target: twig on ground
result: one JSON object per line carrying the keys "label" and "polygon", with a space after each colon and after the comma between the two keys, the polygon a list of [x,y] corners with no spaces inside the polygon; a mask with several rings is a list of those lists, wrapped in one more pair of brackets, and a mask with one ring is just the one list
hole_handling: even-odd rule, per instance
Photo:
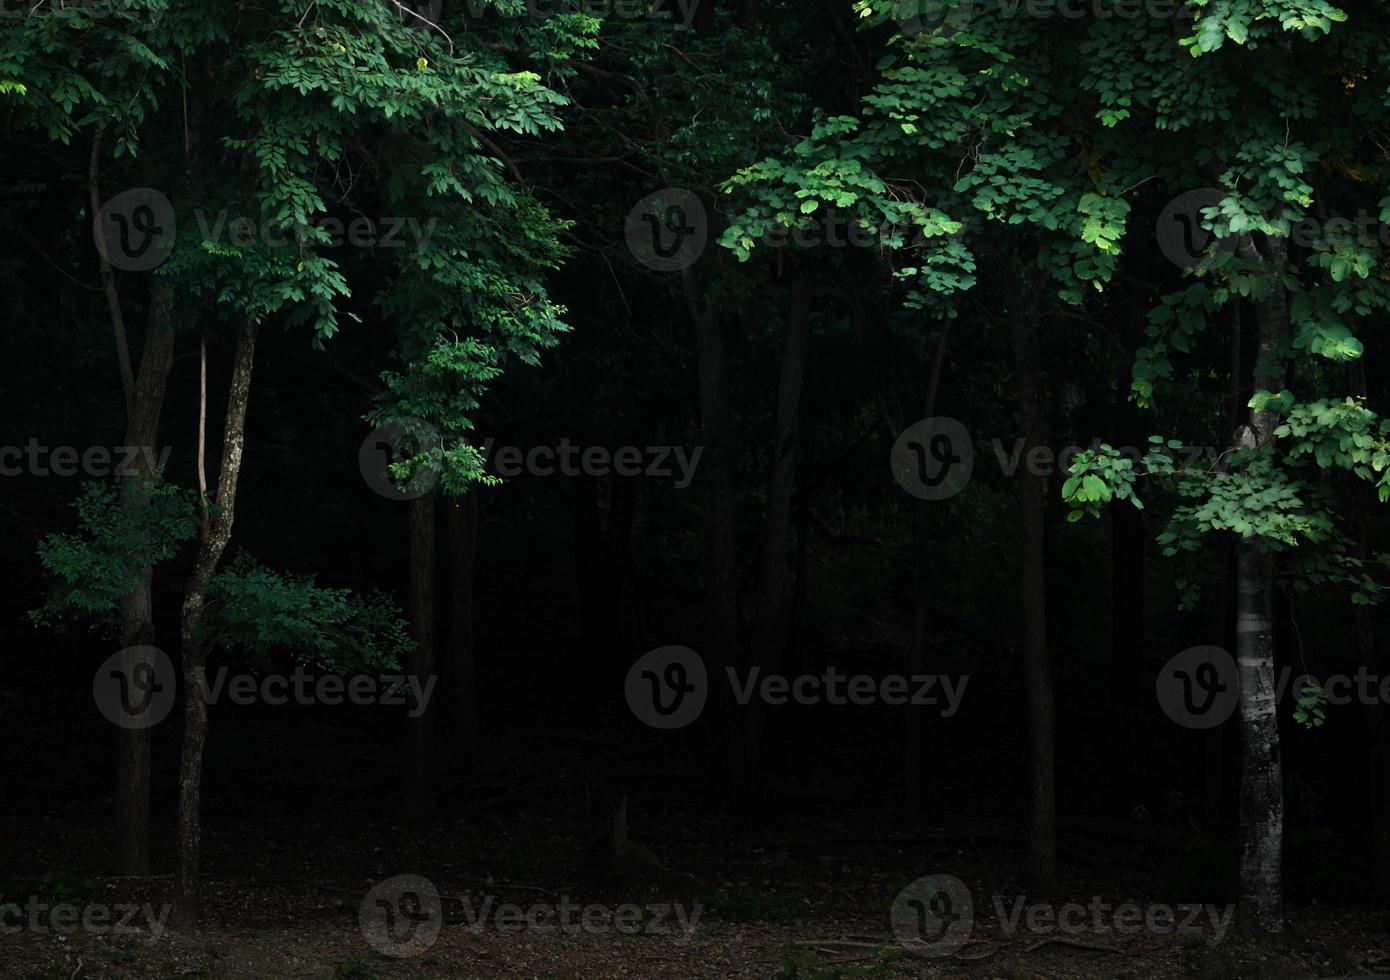
{"label": "twig on ground", "polygon": [[1030,953],[1047,946],[1064,946],[1084,950],[1111,953],[1121,955],[1128,955],[1125,950],[1113,946],[1087,943],[1082,941],[1058,937],[1053,937],[1031,944],[1024,949],[1024,953]]}

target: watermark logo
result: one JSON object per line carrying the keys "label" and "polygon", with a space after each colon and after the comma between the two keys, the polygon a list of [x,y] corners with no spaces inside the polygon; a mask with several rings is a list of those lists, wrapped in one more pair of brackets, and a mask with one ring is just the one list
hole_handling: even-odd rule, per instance
{"label": "watermark logo", "polygon": [[443,924],[443,913],[440,895],[432,882],[421,876],[406,874],[393,877],[377,884],[366,895],[359,908],[359,924],[363,935],[372,948],[383,955],[395,958],[406,958],[421,955],[429,949],[437,939]]}
{"label": "watermark logo", "polygon": [[525,474],[545,478],[558,474],[570,477],[587,476],[601,478],[613,474],[622,477],[674,478],[674,488],[684,490],[692,484],[704,447],[696,447],[688,453],[684,446],[622,446],[615,450],[600,446],[579,446],[566,437],[561,439],[558,446],[534,446],[528,449],[509,445],[497,446],[490,437],[482,445],[483,454],[499,476],[510,478]]}
{"label": "watermark logo", "polygon": [[707,211],[699,196],[690,190],[679,188],[667,188],[644,197],[629,213],[625,226],[625,237],[630,251],[640,264],[660,272],[677,272],[692,266],[704,251],[709,239],[709,223]]}
{"label": "watermark logo", "polygon": [[384,216],[375,219],[361,214],[346,221],[334,216],[319,216],[311,223],[301,222],[288,226],[278,222],[259,221],[244,215],[232,217],[229,209],[223,208],[211,214],[200,207],[192,212],[204,242],[220,243],[225,242],[237,248],[247,249],[258,243],[271,248],[283,248],[293,244],[302,250],[311,247],[341,248],[345,245],[367,249],[396,249],[413,248],[417,255],[425,249],[432,237],[439,219],[434,216],[422,221],[414,217]]}
{"label": "watermark logo", "polygon": [[704,912],[704,904],[699,902],[688,908],[678,903],[623,904],[612,908],[600,904],[578,905],[563,895],[558,903],[536,903],[526,907],[510,903],[497,903],[494,896],[487,895],[478,906],[466,898],[462,903],[462,913],[470,933],[477,936],[489,929],[504,937],[525,932],[541,935],[561,934],[567,936],[582,935],[680,935],[683,943],[691,938]]}
{"label": "watermark logo", "polygon": [[[157,907],[150,903],[84,903],[80,905],[64,902],[50,904],[31,894],[22,905],[14,901],[0,902],[0,935],[24,932],[65,936],[81,931],[94,936],[141,936],[148,931],[147,942],[156,943],[165,931],[165,926],[173,905],[165,904]],[[144,925],[138,924],[143,912]]]}
{"label": "watermark logo", "polygon": [[141,645],[126,648],[108,657],[98,668],[93,677],[92,690],[94,701],[103,716],[120,728],[135,730],[147,729],[162,722],[170,713],[175,703],[176,673],[172,660],[161,650],[152,646]]}
{"label": "watermark logo", "polygon": [[[938,675],[889,675],[879,678],[864,674],[847,675],[828,665],[820,675],[807,673],[792,677],[774,673],[764,674],[760,666],[751,667],[742,678],[736,668],[728,666],[724,674],[734,701],[745,706],[755,699],[774,708],[793,703],[805,706],[864,706],[880,703],[892,706],[943,707],[942,718],[956,715],[969,679]],[[671,646],[648,652],[630,668],[625,684],[625,696],[636,718],[653,727],[666,730],[683,727],[694,721],[703,709],[709,694],[708,672],[701,657],[688,647]]]}
{"label": "watermark logo", "polygon": [[538,903],[525,907],[511,903],[499,903],[494,895],[483,895],[477,903],[470,897],[441,896],[434,884],[423,876],[404,874],[380,882],[369,891],[359,907],[359,922],[363,936],[374,949],[386,956],[404,958],[422,955],[436,943],[446,916],[462,918],[465,930],[477,937],[489,930],[503,937],[529,933],[540,935],[678,935],[688,942],[704,913],[703,902],[688,907],[670,903],[627,904],[611,907],[597,904],[581,905],[562,895],[558,903]]}
{"label": "watermark logo", "polygon": [[433,29],[433,25],[438,25],[442,10],[442,0],[404,0],[392,4],[398,19],[409,29],[419,31],[428,31]]}
{"label": "watermark logo", "polygon": [[138,23],[150,29],[156,27],[167,10],[167,6],[156,3],[131,3],[124,0],[0,0],[0,21],[32,18],[55,17],[80,18],[95,21],[115,18]]}
{"label": "watermark logo", "polygon": [[[442,464],[434,450],[442,446],[438,430],[428,422],[414,417],[403,417],[381,425],[368,434],[360,446],[358,457],[359,469],[368,486],[380,496],[397,502],[416,499],[432,491],[440,476]],[[404,483],[398,483],[390,471],[391,465],[426,454],[426,458],[420,461]]]}
{"label": "watermark logo", "polygon": [[[1096,894],[1086,903],[1028,902],[1025,895],[996,895],[990,896],[996,931],[1009,939],[1023,931],[1034,936],[1101,937],[1146,934],[1205,938],[1209,948],[1218,945],[1229,931],[1234,915],[1235,905],[1110,902]],[[949,875],[930,875],[913,882],[896,896],[890,915],[894,935],[904,948],[921,957],[937,958],[954,954],[969,941],[977,919],[970,890],[961,880]]]}
{"label": "watermark logo", "polygon": [[1156,226],[1157,241],[1161,252],[1172,263],[1185,270],[1199,269],[1203,271],[1218,267],[1226,262],[1236,250],[1237,236],[1228,236],[1217,242],[1215,252],[1207,254],[1214,235],[1202,225],[1204,209],[1219,208],[1226,196],[1225,192],[1215,188],[1199,188],[1182,194],[1170,201],[1160,214]]}
{"label": "watermark logo", "polygon": [[894,478],[908,493],[922,500],[942,500],[958,494],[969,482],[974,468],[974,448],[970,435],[959,421],[946,417],[934,417],[921,420],[903,431],[894,444],[890,458]]}
{"label": "watermark logo", "polygon": [[163,472],[171,451],[170,447],[165,447],[156,455],[151,447],[133,446],[117,446],[112,449],[102,446],[91,446],[80,452],[73,446],[50,447],[40,443],[36,437],[31,437],[24,446],[0,446],[0,476],[10,477],[23,475],[71,477],[80,474],[97,478],[113,475],[124,477],[140,472]]}
{"label": "watermark logo", "polygon": [[360,706],[407,707],[409,717],[418,718],[427,708],[439,677],[431,675],[421,684],[417,678],[401,674],[387,674],[380,677],[362,674],[346,678],[337,674],[310,675],[300,664],[291,675],[269,674],[259,679],[249,674],[232,675],[226,667],[217,670],[211,683],[206,676],[199,676],[200,691],[205,703],[212,706],[224,698],[237,706],[250,706],[258,703],[276,707],[292,703],[301,706],[321,705],[338,706],[345,703]]}
{"label": "watermark logo", "polygon": [[176,229],[174,209],[168,198],[153,188],[143,187],[125,191],[108,200],[94,218],[93,232],[95,244],[101,256],[114,268],[134,272],[149,271],[164,263],[173,251]]}
{"label": "watermark logo", "polygon": [[1208,645],[1189,648],[1172,657],[1160,672],[1156,681],[1156,694],[1160,705],[1169,718],[1186,728],[1207,729],[1221,725],[1235,712],[1239,698],[1239,679],[1236,663],[1223,648]]}
{"label": "watermark logo", "polygon": [[961,0],[954,2],[947,0],[901,0],[897,7],[896,20],[903,34],[912,38],[934,33],[948,39],[968,26],[974,11],[974,0]]}
{"label": "watermark logo", "polygon": [[[959,421],[948,417],[932,417],[914,423],[899,435],[890,453],[890,464],[895,480],[909,494],[922,500],[943,500],[958,494],[969,484],[975,469],[976,455],[973,438]],[[1075,456],[1084,451],[1080,445],[1069,445],[1059,450],[1047,445],[1028,445],[1024,438],[1015,438],[1010,446],[997,437],[989,440],[990,453],[981,453],[980,459],[995,458],[1002,476],[1012,479],[1021,469],[1030,474],[1045,477],[1069,471]],[[1111,447],[1119,455],[1130,459],[1137,465],[1144,463],[1147,455],[1161,451],[1174,470],[1215,469],[1222,451],[1212,446],[1178,446],[1156,447],[1151,445],[1143,448],[1134,446]],[[1105,444],[1099,437],[1091,441],[1090,452],[1099,453]]]}
{"label": "watermark logo", "polygon": [[510,18],[525,16],[539,21],[558,16],[583,15],[600,19],[609,18],[674,23],[687,27],[692,24],[696,9],[702,0],[528,0],[500,8],[494,0],[466,0],[467,15],[476,21],[490,15]]}
{"label": "watermark logo", "polygon": [[[1234,714],[1239,704],[1241,681],[1239,666],[1229,652],[1219,646],[1190,647],[1170,659],[1157,677],[1156,692],[1160,705],[1169,718],[1186,728],[1207,729],[1221,725]],[[1353,702],[1369,706],[1390,704],[1390,675],[1376,675],[1362,665],[1354,675],[1334,673],[1321,678],[1305,673],[1296,676],[1290,667],[1279,668],[1274,680],[1274,700],[1281,703],[1292,690],[1296,696],[1295,720],[1309,727],[1320,727],[1324,721],[1323,704],[1342,706]]]}
{"label": "watermark logo", "polygon": [[973,921],[973,900],[968,887],[959,879],[949,875],[930,875],[918,879],[899,892],[892,905],[890,919],[894,935],[905,948],[917,955],[930,958],[948,956],[963,947],[970,937]]}
{"label": "watermark logo", "polygon": [[705,707],[709,692],[707,672],[703,660],[694,650],[680,646],[667,646],[652,651],[637,660],[628,672],[625,683],[625,699],[636,717],[653,728],[668,730],[684,727],[697,719]]}

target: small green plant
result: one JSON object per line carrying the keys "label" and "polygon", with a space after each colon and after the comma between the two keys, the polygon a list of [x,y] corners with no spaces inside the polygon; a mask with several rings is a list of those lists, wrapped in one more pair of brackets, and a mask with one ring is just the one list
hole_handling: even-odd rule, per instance
{"label": "small green plant", "polygon": [[1294,720],[1308,729],[1320,727],[1325,723],[1324,705],[1329,702],[1326,692],[1319,684],[1306,680],[1301,689],[1294,711]]}
{"label": "small green plant", "polygon": [[750,922],[754,921],[783,922],[795,920],[799,911],[794,904],[773,896],[761,894],[742,885],[738,885],[717,893],[704,896],[701,900],[705,907],[726,921],[735,922]]}
{"label": "small green plant", "polygon": [[364,955],[355,956],[335,965],[333,975],[336,980],[378,980],[378,975],[375,970],[371,957]]}
{"label": "small green plant", "polygon": [[1213,949],[1198,940],[1185,944],[1186,973],[1197,980],[1234,980],[1241,975],[1241,965],[1233,949]]}
{"label": "small green plant", "polygon": [[1173,856],[1168,864],[1165,877],[1173,889],[1185,895],[1201,896],[1205,901],[1224,902],[1234,901],[1239,891],[1238,869],[1234,861],[1230,842],[1217,839],[1206,832],[1195,819],[1189,817],[1187,838],[1181,850]]}
{"label": "small green plant", "polygon": [[780,962],[780,971],[773,980],[886,980],[894,975],[889,966],[893,954],[886,950],[879,953],[877,961],[866,966],[840,965],[824,968],[817,964],[815,955],[807,950],[783,955]]}
{"label": "small green plant", "polygon": [[50,907],[61,904],[74,905],[80,907],[90,900],[95,891],[95,884],[91,878],[80,878],[76,875],[63,871],[51,871],[38,880],[35,890],[35,894],[42,904]]}

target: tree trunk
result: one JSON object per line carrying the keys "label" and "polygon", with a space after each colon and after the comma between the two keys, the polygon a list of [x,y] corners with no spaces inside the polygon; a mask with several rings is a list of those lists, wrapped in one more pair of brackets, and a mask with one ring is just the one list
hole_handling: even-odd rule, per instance
{"label": "tree trunk", "polygon": [[[174,333],[169,322],[173,291],[165,281],[156,279],[152,283],[144,347],[138,377],[130,397],[125,445],[139,450],[131,472],[124,473],[122,485],[122,512],[133,514],[147,507],[149,495],[162,477],[151,466],[157,457],[159,421],[173,357]],[[121,727],[118,750],[114,864],[119,875],[143,875],[149,872],[149,806],[152,764],[150,727]],[[153,621],[152,566],[146,565],[139,571],[135,585],[121,601],[122,647],[152,646],[157,636]],[[145,657],[147,671],[154,667]]]}
{"label": "tree trunk", "polygon": [[722,783],[738,786],[747,784],[736,709],[727,686],[720,682],[726,666],[734,666],[738,645],[738,586],[733,437],[721,309],[717,303],[704,296],[694,268],[685,270],[685,292],[695,331],[699,384],[702,435],[705,447],[701,470],[705,486],[705,529],[706,551],[703,655],[711,682],[711,707],[717,726],[715,779]]}
{"label": "tree trunk", "polygon": [[[124,474],[121,504],[126,513],[137,513],[147,505],[149,494],[161,477],[150,469],[155,456],[158,426],[171,366],[174,339],[169,320],[173,292],[164,280],[152,280],[145,344],[138,380],[132,370],[127,333],[115,274],[103,250],[97,249],[99,270],[113,333],[127,421],[125,445],[142,449],[132,472]],[[118,736],[117,782],[115,812],[114,866],[120,875],[141,875],[149,871],[149,804],[152,764],[149,726],[123,727]],[[136,582],[120,602],[122,646],[151,646],[156,638],[152,606],[152,566],[146,565],[137,572]],[[99,126],[94,133],[88,168],[88,196],[94,222],[101,209],[100,172],[103,129]],[[133,668],[154,669],[150,660],[142,655]]]}
{"label": "tree trunk", "polygon": [[[1054,706],[1051,685],[1046,626],[1046,553],[1047,478],[1025,466],[1018,470],[1021,520],[1021,591],[1024,636],[1023,650],[1029,741],[1029,817],[1027,837],[1026,881],[1030,890],[1053,891],[1057,886],[1054,757]],[[1040,298],[1036,284],[1022,282],[1015,270],[1009,269],[1008,313],[1024,442],[1022,458],[1026,460],[1035,447],[1047,446],[1047,430],[1042,391],[1042,373],[1039,344]]]}
{"label": "tree trunk", "polygon": [[[914,676],[925,674],[925,639],[930,589],[928,570],[930,500],[919,500],[914,509],[913,580],[913,620],[908,659],[909,675]],[[923,792],[922,767],[922,713],[908,705],[906,712],[907,740],[905,759],[904,786],[908,815],[915,819],[921,817]],[[941,378],[952,322],[945,320],[934,356],[926,392],[924,418],[935,417]]]}
{"label": "tree trunk", "polygon": [[[1112,570],[1110,696],[1110,766],[1117,779],[1114,801],[1126,816],[1143,793],[1142,776],[1148,771],[1144,758],[1145,740],[1139,737],[1137,727],[1141,716],[1137,698],[1143,653],[1145,596],[1144,581],[1146,532],[1142,513],[1129,500],[1111,503],[1111,564]],[[1128,444],[1139,445],[1139,440],[1127,439]],[[1133,435],[1136,430],[1132,425],[1128,432]]]}
{"label": "tree trunk", "polygon": [[[1212,727],[1203,734],[1205,821],[1209,833],[1216,835],[1223,827],[1228,723]],[[1231,649],[1232,623],[1231,584],[1234,578],[1235,551],[1233,542],[1228,538],[1216,542],[1215,549],[1221,572],[1213,600],[1211,642],[1223,649]],[[1240,423],[1243,411],[1242,386],[1241,380],[1244,376],[1244,328],[1240,301],[1236,300],[1230,305],[1228,346],[1229,380],[1226,419],[1227,428],[1233,432]],[[1227,467],[1223,461],[1218,467],[1223,470]]]}
{"label": "tree trunk", "polygon": [[[791,526],[791,504],[799,457],[798,434],[799,415],[808,340],[811,297],[809,280],[804,270],[797,270],[792,278],[775,412],[774,432],[761,553],[759,557],[756,618],[754,623],[750,661],[766,676],[780,667],[786,639],[787,619],[786,581],[788,544]],[[744,788],[746,801],[757,810],[764,802],[760,774],[765,706],[755,700],[747,713],[747,747],[749,785]]]}
{"label": "tree trunk", "polygon": [[[1381,900],[1390,899],[1390,707],[1371,698],[1363,707],[1367,723],[1368,757],[1368,789],[1372,839],[1370,870],[1374,894]],[[1386,657],[1380,632],[1376,628],[1373,606],[1355,604],[1354,611],[1359,653],[1358,664],[1372,676],[1383,677],[1390,673],[1390,658]],[[1356,558],[1364,562],[1371,558],[1370,537],[1369,489],[1355,476],[1349,478],[1352,500],[1351,519]],[[1350,362],[1348,373],[1353,394],[1360,397],[1368,395],[1363,360]]]}
{"label": "tree trunk", "polygon": [[235,501],[244,448],[245,421],[249,398],[257,330],[256,324],[247,323],[238,336],[224,425],[223,444],[214,508],[206,511],[193,572],[186,588],[181,617],[185,717],[183,749],[180,770],[179,823],[179,850],[175,881],[174,922],[186,928],[196,927],[199,909],[200,823],[200,794],[203,757],[207,733],[207,706],[203,698],[207,650],[199,635],[206,602],[206,592],[230,537],[235,511]]}
{"label": "tree trunk", "polygon": [[[436,671],[435,648],[435,503],[432,491],[410,501],[409,522],[410,531],[409,618],[414,643],[407,669],[416,691],[425,691]],[[409,756],[405,769],[405,809],[407,818],[418,821],[432,817],[435,807],[435,788],[434,699],[430,698],[423,707],[412,705],[417,713],[407,721]]]}
{"label": "tree trunk", "polygon": [[812,439],[803,436],[803,463],[795,498],[795,523],[796,545],[794,558],[793,589],[788,618],[788,630],[785,660],[789,674],[802,672],[805,662],[805,621],[809,584],[809,556],[812,492],[807,479],[809,467],[805,464],[812,452]]}
{"label": "tree trunk", "polygon": [[[1276,565],[1273,554],[1248,542],[1237,549],[1237,656],[1240,685],[1240,714],[1242,735],[1241,824],[1241,920],[1245,928],[1266,932],[1282,932],[1281,856],[1283,824],[1282,778],[1276,707],[1273,620],[1273,594]],[[1269,250],[1274,279],[1268,298],[1257,306],[1256,319],[1258,334],[1254,387],[1277,392],[1284,386],[1280,347],[1289,330],[1287,300],[1279,278],[1286,263],[1287,247],[1282,238],[1270,237]],[[1273,411],[1251,412],[1250,423],[1258,448],[1273,453],[1274,431],[1279,416]]]}
{"label": "tree trunk", "polygon": [[474,582],[479,520],[477,489],[450,501],[446,507],[452,567],[450,646],[453,658],[454,741],[460,766],[465,775],[475,773],[479,759],[479,730],[475,659]]}

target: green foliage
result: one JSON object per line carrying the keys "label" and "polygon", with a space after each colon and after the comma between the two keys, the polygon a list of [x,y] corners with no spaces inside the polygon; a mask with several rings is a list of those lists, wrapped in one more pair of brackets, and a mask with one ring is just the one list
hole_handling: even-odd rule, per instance
{"label": "green foliage", "polygon": [[71,620],[83,621],[110,639],[119,636],[120,601],[132,588],[145,567],[172,558],[180,544],[192,538],[198,529],[193,494],[169,485],[152,488],[145,506],[130,504],[117,486],[95,482],[86,484],[74,503],[78,526],[76,532],[49,534],[42,539],[36,551],[51,584],[43,604],[28,614],[33,624],[47,628],[62,628]]}
{"label": "green foliage", "polygon": [[242,553],[215,575],[209,586],[203,638],[210,649],[223,644],[248,654],[256,665],[266,667],[274,655],[286,655],[296,663],[346,674],[398,668],[411,647],[408,625],[388,598],[374,592],[361,597],[349,590],[317,586],[312,576],[287,574],[269,569]]}
{"label": "green foliage", "polygon": [[813,952],[801,950],[784,954],[780,961],[780,969],[773,980],[850,980],[857,977],[866,980],[885,980],[895,975],[890,966],[894,953],[886,949],[878,954],[877,961],[867,965],[854,965],[822,967],[818,964],[816,956]]}
{"label": "green foliage", "polygon": [[379,975],[376,971],[373,959],[366,955],[359,955],[347,959],[335,965],[333,975],[336,980],[377,980]]}
{"label": "green foliage", "polygon": [[1321,727],[1325,722],[1325,706],[1328,702],[1327,693],[1321,686],[1311,681],[1304,681],[1299,691],[1293,716],[1296,722],[1308,729]]}
{"label": "green foliage", "polygon": [[703,896],[700,901],[707,909],[726,921],[735,922],[769,921],[784,922],[796,920],[798,913],[796,905],[776,896],[760,893],[743,884],[730,886],[720,891]]}
{"label": "green foliage", "polygon": [[[215,575],[209,587],[204,633],[210,644],[230,646],[264,664],[273,654],[288,653],[296,662],[345,673],[373,669],[394,669],[411,646],[407,626],[392,603],[379,594],[357,596],[350,590],[317,586],[310,576],[273,572],[243,554]],[[74,505],[79,517],[76,532],[50,534],[41,541],[38,552],[51,584],[43,605],[28,614],[35,625],[59,629],[71,621],[85,622],[111,640],[119,638],[121,604],[145,566],[156,566],[174,557],[180,545],[194,537],[197,527],[194,493],[168,484],[152,489],[145,507],[128,507],[117,487],[89,482]]]}

